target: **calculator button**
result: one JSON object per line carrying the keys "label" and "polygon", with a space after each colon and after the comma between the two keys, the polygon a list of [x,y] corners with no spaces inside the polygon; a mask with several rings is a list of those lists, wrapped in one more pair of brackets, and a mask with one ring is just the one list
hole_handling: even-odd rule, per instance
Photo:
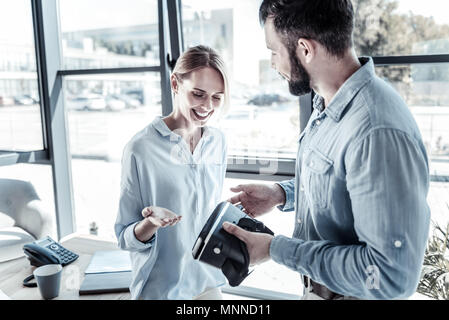
{"label": "calculator button", "polygon": [[49,246],[51,247],[50,248],[55,251],[57,251],[59,248],[60,247],[54,244],[53,244]]}

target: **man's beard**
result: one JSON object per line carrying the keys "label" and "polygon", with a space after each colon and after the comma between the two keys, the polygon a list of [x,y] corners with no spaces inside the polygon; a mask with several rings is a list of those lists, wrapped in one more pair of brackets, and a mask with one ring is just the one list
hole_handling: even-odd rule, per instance
{"label": "man's beard", "polygon": [[301,96],[309,93],[313,90],[310,86],[310,77],[307,71],[296,56],[296,48],[291,48],[288,50],[289,52],[291,68],[291,74],[289,84],[289,89],[291,94],[297,96]]}

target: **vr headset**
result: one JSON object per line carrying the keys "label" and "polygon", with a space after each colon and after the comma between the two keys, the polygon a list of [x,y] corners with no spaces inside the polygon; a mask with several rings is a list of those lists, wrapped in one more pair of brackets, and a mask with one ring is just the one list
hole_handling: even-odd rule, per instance
{"label": "vr headset", "polygon": [[261,222],[250,217],[238,208],[227,202],[221,202],[215,209],[205,224],[196,241],[192,250],[193,258],[213,266],[222,270],[232,287],[238,286],[249,274],[249,254],[245,243],[236,237],[223,230],[222,225],[225,221],[235,224],[248,231],[253,232],[265,233],[273,235],[275,234]]}

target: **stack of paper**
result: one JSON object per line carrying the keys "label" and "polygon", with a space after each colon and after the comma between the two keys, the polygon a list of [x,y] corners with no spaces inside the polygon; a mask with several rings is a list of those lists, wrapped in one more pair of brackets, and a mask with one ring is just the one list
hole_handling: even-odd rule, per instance
{"label": "stack of paper", "polygon": [[112,250],[108,251],[97,251],[93,256],[84,274],[102,273],[121,272],[131,271],[131,263],[130,259],[129,252],[121,250]]}
{"label": "stack of paper", "polygon": [[79,295],[88,294],[94,294],[118,292],[125,292],[129,291],[129,286],[132,280],[131,264],[129,252],[120,250],[111,250],[109,251],[97,251],[93,256],[85,272],[84,279],[79,291]]}

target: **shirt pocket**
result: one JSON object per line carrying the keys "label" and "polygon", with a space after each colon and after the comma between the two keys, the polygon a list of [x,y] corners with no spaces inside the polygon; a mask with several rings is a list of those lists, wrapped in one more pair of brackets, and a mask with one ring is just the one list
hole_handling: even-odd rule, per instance
{"label": "shirt pocket", "polygon": [[304,180],[304,192],[311,205],[319,209],[323,209],[328,207],[329,199],[329,190],[330,176],[334,162],[315,150],[311,149],[309,154],[306,156],[303,170]]}

